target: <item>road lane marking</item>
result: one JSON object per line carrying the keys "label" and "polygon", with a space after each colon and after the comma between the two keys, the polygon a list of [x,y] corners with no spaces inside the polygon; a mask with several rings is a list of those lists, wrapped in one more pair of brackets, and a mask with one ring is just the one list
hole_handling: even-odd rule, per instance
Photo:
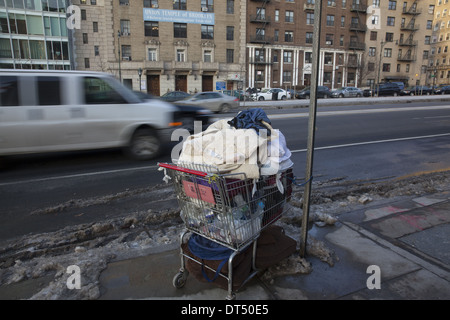
{"label": "road lane marking", "polygon": [[[345,110],[343,111],[318,111],[316,116],[344,115],[362,114],[391,112],[408,111],[439,110],[444,109],[442,110],[450,109],[450,105],[446,106],[430,106],[416,107],[394,108],[372,109]],[[269,119],[299,118],[309,118],[309,112],[305,112],[303,113],[276,114],[268,114]]]}
{"label": "road lane marking", "polygon": [[61,179],[66,179],[83,177],[99,175],[106,174],[114,173],[118,173],[130,171],[135,171],[142,170],[155,169],[159,167],[156,165],[152,165],[154,166],[139,167],[120,169],[113,170],[101,171],[86,173],[67,175],[51,177],[34,179],[25,180],[13,182],[0,183],[0,187],[5,186],[17,184],[43,182]]}
{"label": "road lane marking", "polygon": [[[440,137],[446,136],[450,136],[450,133],[443,133],[445,134],[440,134],[421,136],[411,137],[401,138],[371,141],[354,143],[338,145],[330,146],[319,147],[315,147],[314,150],[322,150],[340,148],[357,146],[383,143],[394,142],[412,140]],[[301,149],[297,150],[291,150],[291,153],[305,152],[308,150],[306,149]]]}

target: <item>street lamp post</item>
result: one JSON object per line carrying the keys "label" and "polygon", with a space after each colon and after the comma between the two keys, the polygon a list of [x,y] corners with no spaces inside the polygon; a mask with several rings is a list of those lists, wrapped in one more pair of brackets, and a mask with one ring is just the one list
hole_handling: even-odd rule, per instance
{"label": "street lamp post", "polygon": [[138,69],[139,81],[139,90],[141,93],[141,80],[142,72],[143,72],[142,68],[140,68]]}
{"label": "street lamp post", "polygon": [[385,41],[381,41],[381,44],[379,58],[379,64],[378,68],[377,83],[376,85],[377,89],[377,94],[379,93],[380,75],[382,64],[382,53],[384,46],[386,43]]}
{"label": "street lamp post", "polygon": [[121,33],[119,30],[117,34],[118,36],[118,49],[119,61],[118,59],[119,65],[118,63],[119,71],[119,78],[120,82],[122,82],[121,71],[121,52],[120,41]]}

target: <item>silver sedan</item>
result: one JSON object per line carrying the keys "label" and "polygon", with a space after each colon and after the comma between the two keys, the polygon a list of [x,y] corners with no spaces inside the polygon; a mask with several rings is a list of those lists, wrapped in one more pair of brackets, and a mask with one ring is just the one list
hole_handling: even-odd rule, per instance
{"label": "silver sedan", "polygon": [[210,91],[208,92],[201,92],[182,100],[178,101],[177,100],[177,104],[184,104],[203,107],[212,111],[221,113],[228,112],[239,107],[239,99],[219,92]]}
{"label": "silver sedan", "polygon": [[333,97],[337,97],[341,98],[346,97],[361,97],[363,96],[363,92],[361,89],[354,87],[342,87],[342,88],[334,90],[332,92],[331,96]]}

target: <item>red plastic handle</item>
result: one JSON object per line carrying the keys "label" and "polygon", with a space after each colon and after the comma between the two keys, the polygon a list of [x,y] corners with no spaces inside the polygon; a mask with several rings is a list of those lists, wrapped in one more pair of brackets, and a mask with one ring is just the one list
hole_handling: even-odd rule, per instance
{"label": "red plastic handle", "polygon": [[208,173],[200,171],[190,169],[169,164],[165,163],[158,163],[158,166],[163,167],[169,169],[178,171],[204,177],[208,175]]}

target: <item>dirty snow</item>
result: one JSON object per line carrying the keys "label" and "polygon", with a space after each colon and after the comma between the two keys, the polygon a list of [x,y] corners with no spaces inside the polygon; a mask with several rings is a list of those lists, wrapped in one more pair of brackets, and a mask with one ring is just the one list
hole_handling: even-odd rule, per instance
{"label": "dirty snow", "polygon": [[[0,289],[7,290],[16,284],[32,279],[46,278],[51,280],[42,288],[37,289],[30,299],[98,299],[100,295],[99,276],[109,262],[148,254],[148,249],[177,245],[183,225],[179,215],[179,209],[141,212],[128,214],[124,217],[88,224],[67,227],[56,232],[30,235],[11,242],[0,250]],[[339,218],[339,214],[359,209],[374,203],[397,200],[403,197],[420,196],[446,190],[450,185],[450,172],[441,172],[376,183],[354,182],[346,181],[345,178],[313,183],[310,212],[310,223],[314,223],[317,227],[332,228]],[[286,234],[298,241],[301,233],[302,208],[303,204],[302,188],[295,187],[290,205],[290,210],[276,223],[283,227]],[[261,278],[266,281],[271,281],[279,275],[302,273],[306,274],[314,272],[310,262],[297,253],[265,271]],[[307,256],[314,256],[331,266],[340,258],[321,241],[308,236]],[[68,290],[66,283],[70,274],[65,272],[68,265],[78,265],[83,272],[82,276],[83,282],[80,290]]]}

